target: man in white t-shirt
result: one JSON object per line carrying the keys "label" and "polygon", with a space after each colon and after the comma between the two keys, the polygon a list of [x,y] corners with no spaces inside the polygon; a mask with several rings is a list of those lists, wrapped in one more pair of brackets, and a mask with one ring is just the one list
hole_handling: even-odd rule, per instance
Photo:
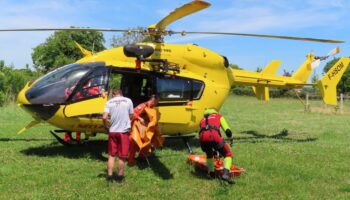
{"label": "man in white t-shirt", "polygon": [[[130,139],[129,139],[131,128],[131,121],[133,114],[133,105],[132,101],[128,98],[123,96],[121,89],[113,90],[112,96],[114,97],[107,102],[104,109],[103,118],[103,123],[106,129],[108,129],[109,138],[108,141],[108,151],[109,155],[108,162],[108,171],[107,182],[110,183],[113,181],[113,170],[116,154],[119,158],[118,161],[116,182],[122,182],[124,179],[124,170],[127,157],[128,158]],[[110,126],[108,126],[108,119],[110,115]]]}

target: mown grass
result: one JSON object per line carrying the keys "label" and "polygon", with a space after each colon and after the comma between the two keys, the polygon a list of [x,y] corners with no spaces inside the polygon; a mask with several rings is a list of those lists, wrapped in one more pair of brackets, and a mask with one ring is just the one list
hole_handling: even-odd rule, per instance
{"label": "mown grass", "polygon": [[[65,147],[57,143],[48,132],[52,127],[45,125],[41,125],[32,129],[22,135],[15,134],[26,122],[30,121],[30,117],[14,105],[0,108],[0,199],[140,199],[296,199],[350,199],[350,127],[348,115],[341,115],[314,113],[304,113],[302,105],[297,100],[285,99],[273,99],[267,104],[256,100],[252,97],[243,97],[231,96],[227,100],[221,112],[229,122],[233,130],[235,142],[232,149],[234,154],[234,164],[244,167],[246,172],[236,179],[236,184],[228,185],[218,181],[207,180],[203,174],[196,173],[192,167],[186,163],[187,151],[181,140],[166,141],[166,148],[156,151],[156,156],[151,159],[152,167],[144,168],[136,166],[126,168],[126,182],[121,185],[107,186],[104,178],[106,173],[106,143],[100,139],[107,139],[103,134],[85,145],[70,147]],[[197,139],[192,139],[191,143],[195,152],[201,152]],[[314,105],[320,105],[320,102],[310,102]]]}

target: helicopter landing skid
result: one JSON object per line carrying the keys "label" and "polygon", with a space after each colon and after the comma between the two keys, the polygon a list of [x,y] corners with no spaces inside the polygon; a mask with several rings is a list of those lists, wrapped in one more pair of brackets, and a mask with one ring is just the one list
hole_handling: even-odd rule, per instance
{"label": "helicopter landing skid", "polygon": [[50,130],[50,132],[55,138],[59,143],[65,146],[70,146],[75,144],[79,144],[80,143],[76,140],[72,139],[68,142],[63,139],[56,134],[59,133],[64,133],[67,131],[63,130]]}
{"label": "helicopter landing skid", "polygon": [[194,154],[194,152],[191,147],[189,141],[192,138],[196,136],[194,135],[186,135],[184,136],[165,136],[165,139],[182,139],[186,146],[188,150],[189,155],[190,154]]}

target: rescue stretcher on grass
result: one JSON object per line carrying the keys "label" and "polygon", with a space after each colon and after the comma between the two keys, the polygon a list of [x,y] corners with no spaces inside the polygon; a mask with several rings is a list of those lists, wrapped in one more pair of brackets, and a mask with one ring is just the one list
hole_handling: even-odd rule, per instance
{"label": "rescue stretcher on grass", "polygon": [[[197,168],[205,172],[209,171],[208,170],[207,163],[206,161],[207,161],[206,155],[189,154],[188,159],[187,158],[188,163],[192,164]],[[214,167],[216,176],[220,176],[222,175],[222,171],[224,167],[224,161],[219,158],[220,157],[214,156]],[[245,171],[243,168],[233,165],[232,164],[230,171],[230,176],[232,177],[236,177],[241,175],[241,173]]]}

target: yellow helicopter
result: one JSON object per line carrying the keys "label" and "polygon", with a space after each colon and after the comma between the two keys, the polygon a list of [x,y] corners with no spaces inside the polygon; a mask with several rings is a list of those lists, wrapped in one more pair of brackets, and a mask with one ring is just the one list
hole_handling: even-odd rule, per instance
{"label": "yellow helicopter", "polygon": [[217,34],[262,37],[333,43],[341,43],[342,41],[334,40],[253,34],[213,32],[179,32],[167,30],[166,27],[173,22],[181,18],[206,8],[211,5],[204,1],[192,1],[176,9],[156,24],[150,26],[144,30],[97,29],[87,28],[31,29],[22,29],[0,30],[1,31],[19,31],[90,30],[124,32],[138,32],[151,37],[152,42],[142,43],[109,49],[98,53],[93,53],[76,44],[85,56],[76,62],[57,69],[32,82],[27,83],[18,95],[18,104],[32,116],[33,120],[18,133],[21,133],[39,123],[48,123],[64,131],[81,132],[88,134],[105,132],[101,117],[107,98],[105,92],[115,88],[120,88],[125,96],[131,98],[135,106],[139,103],[145,101],[153,94],[157,94],[160,99],[158,108],[161,115],[159,123],[162,134],[172,136],[185,136],[194,132],[198,131],[198,124],[201,119],[205,108],[211,108],[220,109],[229,93],[231,86],[236,85],[252,85],[257,98],[262,100],[269,101],[269,87],[286,88],[301,88],[306,85],[317,85],[320,89],[325,103],[335,105],[337,101],[336,96],[336,86],[350,62],[350,58],[341,58],[317,84],[306,83],[312,71],[322,60],[339,52],[339,48],[332,50],[327,56],[319,57],[310,52],[305,61],[291,77],[279,76],[275,74],[281,62],[277,60],[273,61],[260,72],[252,72],[230,68],[227,58],[208,49],[192,44],[168,44],[163,42],[163,37],[175,34]]}

